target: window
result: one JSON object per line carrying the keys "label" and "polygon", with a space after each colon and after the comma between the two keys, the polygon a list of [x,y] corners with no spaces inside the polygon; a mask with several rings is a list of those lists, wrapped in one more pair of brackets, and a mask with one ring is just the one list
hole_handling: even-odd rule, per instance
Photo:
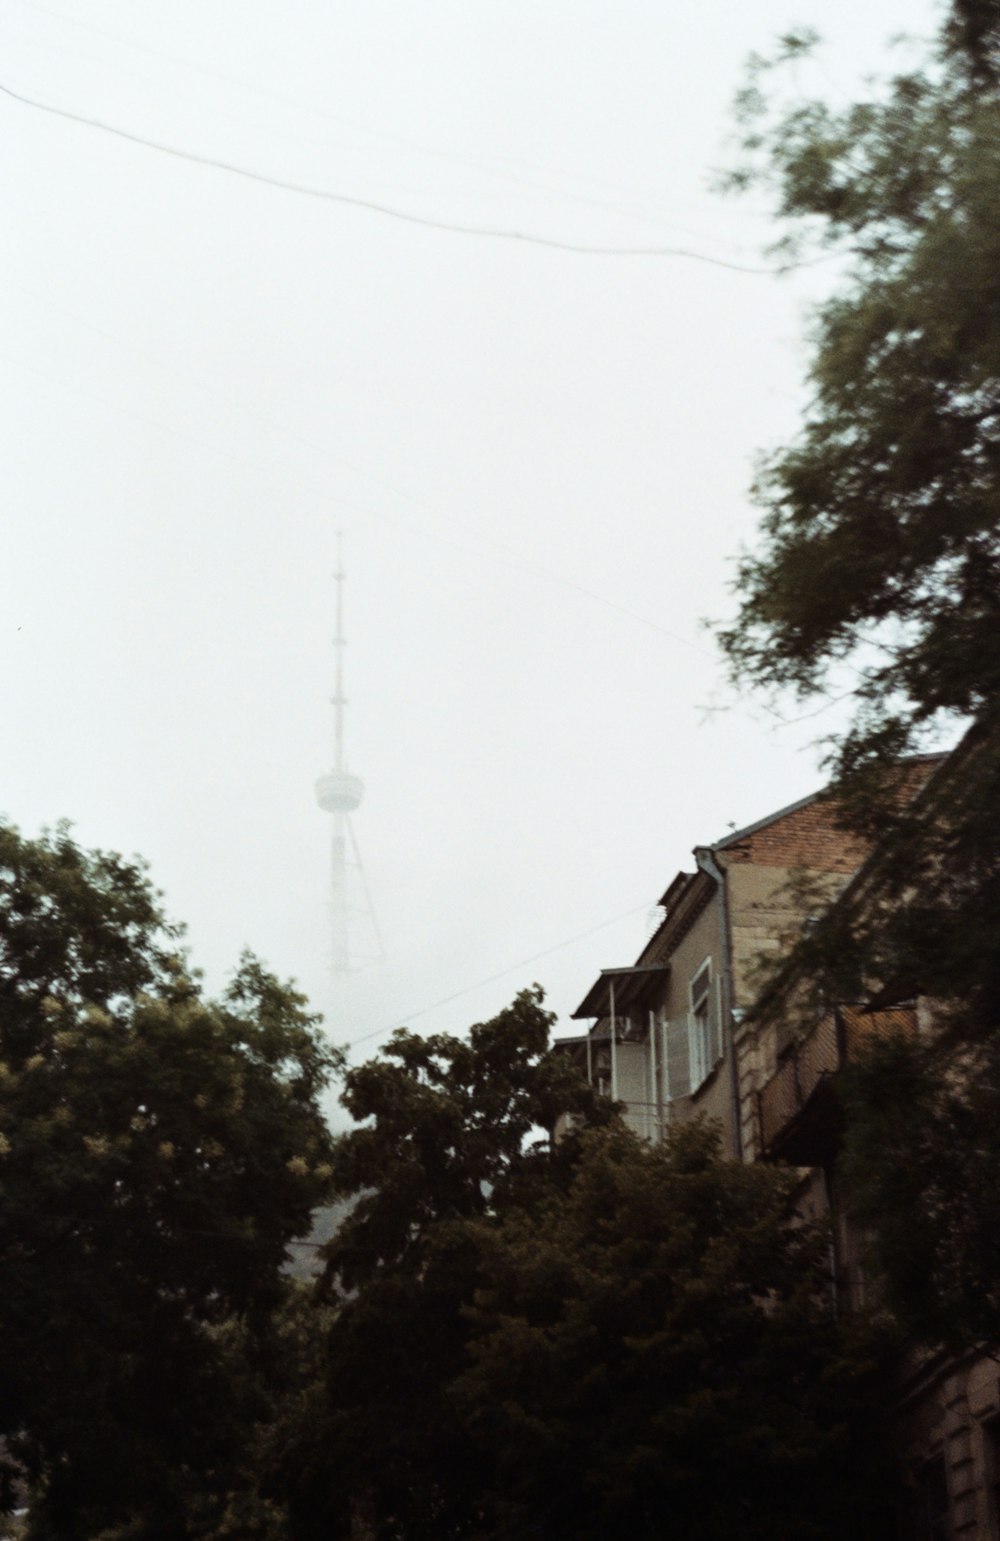
{"label": "window", "polygon": [[688,1019],[686,1015],[662,1023],[662,1052],[663,1076],[668,1102],[688,1096],[692,1090],[690,1056],[690,1036]]}
{"label": "window", "polygon": [[988,1533],[991,1538],[1000,1538],[1000,1418],[993,1418],[982,1425],[982,1431],[984,1462],[984,1473],[988,1495],[989,1529]]}
{"label": "window", "polygon": [[610,1078],[611,1066],[611,1056],[610,1049],[603,1047],[593,1054],[592,1073],[592,1084],[596,1086],[597,1093],[602,1096],[610,1096],[611,1092]]}
{"label": "window", "polygon": [[709,958],[701,965],[689,986],[690,1009],[689,1014],[689,1028],[691,1075],[691,1089],[696,1090],[706,1078],[720,1056],[718,1024],[711,959]]}
{"label": "window", "polygon": [[920,1541],[947,1541],[951,1534],[949,1519],[949,1498],[946,1467],[943,1456],[937,1456],[921,1464],[915,1475],[915,1486],[912,1535]]}

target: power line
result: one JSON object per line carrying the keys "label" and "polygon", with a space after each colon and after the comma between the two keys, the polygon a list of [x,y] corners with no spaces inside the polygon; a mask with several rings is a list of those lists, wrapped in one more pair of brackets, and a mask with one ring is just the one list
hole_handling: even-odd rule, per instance
{"label": "power line", "polygon": [[[457,550],[477,550],[469,541],[478,541],[480,555],[490,550],[510,565],[529,571],[547,583],[572,591],[678,644],[717,662],[717,652],[616,600],[498,542],[473,534],[458,520],[438,510],[425,500],[338,456],[344,464],[407,502],[455,525],[466,536],[464,541],[451,540],[436,532],[434,539]],[[0,359],[30,371],[66,389],[126,415],[162,433],[197,445],[209,452],[255,469],[270,469],[261,463],[153,418],[50,373],[29,362],[0,353]],[[250,407],[197,382],[198,387],[221,402],[243,412],[277,432],[285,434],[322,454],[329,450],[295,430],[279,424]],[[148,356],[111,333],[60,305],[44,300],[52,308],[143,358]],[[366,518],[376,520],[386,516],[316,487],[309,487],[312,494]],[[790,726],[828,709],[830,703],[801,717],[788,718],[766,702],[760,702],[761,709],[783,726]],[[390,510],[387,517],[407,522],[398,510]],[[160,366],[182,376],[182,372],[155,358]],[[22,285],[16,285],[27,293],[33,293]]]}
{"label": "power line", "polygon": [[[236,87],[266,100],[274,101],[315,118],[430,158],[464,166],[511,183],[574,203],[613,211],[652,224],[662,224],[661,211],[655,204],[652,210],[640,202],[616,202],[530,179],[503,165],[499,166],[453,150],[423,143],[383,128],[303,102],[301,98],[214,68],[206,64],[137,40],[78,17],[71,17],[36,0],[17,0],[18,4],[40,14],[108,39],[116,44]],[[572,180],[620,194],[622,190],[618,184],[605,179],[569,172]],[[528,169],[539,175],[559,178],[566,175],[565,170],[527,162]],[[705,233],[693,231],[671,219],[670,224],[682,234],[703,238]],[[626,197],[637,201],[641,195],[626,189]],[[723,238],[725,244],[739,251],[740,245]],[[171,90],[161,81],[157,81],[162,89]]]}
{"label": "power line", "polygon": [[[639,202],[623,202],[581,193],[528,178],[504,166],[492,165],[475,157],[417,141],[400,134],[322,109],[293,96],[152,46],[30,0],[16,0],[23,7],[97,35],[158,60],[167,61],[271,101],[279,103],[320,120],[430,158],[465,167],[565,202],[608,210],[654,225],[664,225],[661,209],[645,207]],[[137,78],[154,82],[158,88],[187,101],[196,100],[175,91],[159,78],[127,72]],[[700,239],[720,239],[681,225],[672,219],[668,222],[678,233]],[[615,184],[569,174],[575,180],[620,192]],[[93,57],[75,54],[63,45],[33,42],[33,47],[56,47],[62,52],[93,62]],[[216,106],[198,101],[198,106],[235,121],[240,121]],[[558,178],[566,172],[543,166],[533,168],[539,174]],[[739,252],[739,244],[723,238],[724,244]]]}
{"label": "power line", "polygon": [[[445,514],[439,514],[463,532],[465,540],[450,539],[435,531],[434,539],[457,550],[477,550],[472,541],[478,541],[480,550],[475,554],[494,553],[511,565],[534,573],[545,582],[571,590],[681,645],[714,659],[716,654],[692,639],[673,631],[639,612],[548,567],[532,558],[522,556],[498,543],[472,534],[458,521]],[[0,359],[35,374],[64,389],[117,411],[166,435],[195,444],[213,454],[257,470],[270,470],[266,463],[218,446],[197,435],[161,422],[147,414],[125,406],[81,385],[68,382],[33,363],[2,352]],[[373,521],[387,516],[407,524],[406,516],[396,509],[379,513],[306,482],[312,495]],[[326,453],[325,448],[293,430],[280,427],[252,408],[243,406],[203,386],[207,393],[268,425],[277,432],[283,432],[321,453]],[[391,492],[434,515],[439,512],[424,500],[398,488],[369,472],[360,469],[359,474],[366,475]],[[118,341],[103,329],[74,316],[82,324],[103,335]],[[64,307],[52,306],[65,315],[74,315]]]}
{"label": "power line", "polygon": [[547,957],[560,950],[634,916],[649,911],[648,903],[615,916],[513,964],[495,974],[464,987],[450,995],[406,1015],[405,1021],[375,1030],[348,1043],[345,1047],[350,1050],[374,1039],[383,1036],[432,1011],[452,1003],[466,995],[506,977],[516,970]]}
{"label": "power line", "polygon": [[452,234],[532,245],[575,254],[615,257],[670,257],[691,260],[732,271],[765,276],[780,276],[798,264],[776,268],[745,265],[682,247],[617,247],[574,242],[501,227],[473,226],[409,212],[381,202],[281,178],[232,162],[151,139],[125,128],[21,93],[0,82],[0,92],[19,103],[68,121],[80,124],[189,163],[227,172],[261,184],[300,195],[380,214],[405,223]]}
{"label": "power line", "polygon": [[[151,72],[138,70],[118,63],[110,64],[107,60],[96,59],[92,53],[83,53],[66,45],[12,34],[14,41],[21,46],[28,46],[49,55],[54,51],[66,57],[84,62],[91,68],[95,65],[112,69],[120,76],[139,81],[172,98],[244,128],[248,127],[260,130],[264,126],[260,120],[230,112],[216,102],[209,102],[167,83]],[[267,123],[266,130],[270,137],[278,136],[293,143],[319,148],[319,143],[316,139],[278,129]],[[57,13],[45,11],[54,17]]]}

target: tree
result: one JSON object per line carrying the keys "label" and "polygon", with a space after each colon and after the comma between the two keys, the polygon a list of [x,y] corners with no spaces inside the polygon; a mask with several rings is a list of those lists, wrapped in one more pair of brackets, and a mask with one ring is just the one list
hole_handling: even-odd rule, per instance
{"label": "tree", "polygon": [[[613,1106],[593,1092],[561,1054],[549,1051],[549,1034],[556,1017],[544,1009],[542,989],[534,985],[490,1021],[472,1026],[466,1040],[442,1033],[424,1037],[399,1029],[377,1058],[345,1073],[342,1103],[360,1125],[335,1142],[334,1191],[355,1201],[350,1218],[339,1230],[327,1252],[327,1270],[344,1291],[356,1288],[376,1271],[393,1268],[415,1276],[423,1273],[435,1226],[441,1221],[462,1220],[499,1212],[544,1175],[571,1168],[577,1145],[576,1125],[604,1124],[614,1117]],[[567,1125],[564,1140],[552,1138],[556,1125]]]}
{"label": "tree", "polygon": [[[756,82],[741,103],[750,162],[734,179],[776,185],[782,216],[849,258],[849,274],[815,319],[810,408],[797,443],[763,460],[755,491],[764,512],[762,550],[742,558],[737,571],[738,618],[721,637],[734,668],[755,682],[812,693],[845,656],[860,657],[859,713],[839,752],[842,770],[875,754],[896,756],[942,715],[974,718],[997,708],[1000,692],[1000,436],[1000,226],[995,215],[1000,162],[998,2],[978,0],[972,31],[949,24],[926,66],[897,76],[866,100],[837,111],[818,101],[797,102],[773,114]],[[816,40],[788,38],[783,61],[799,58]]]}
{"label": "tree", "polygon": [[316,1100],[338,1056],[325,1046],[301,997],[246,955],[221,1001],[206,1000],[179,950],[180,931],[166,922],[143,866],[113,854],[81,851],[65,828],[34,842],[6,827],[0,830],[0,1254],[4,1261],[0,1319],[4,1348],[0,1428],[17,1463],[40,1488],[31,1535],[82,1541],[123,1516],[131,1520],[130,1536],[188,1536],[185,1496],[194,1486],[223,1496],[241,1429],[220,1332],[228,1319],[243,1323],[259,1366],[267,1356],[268,1322],[283,1296],[282,1266],[288,1241],[308,1230],[310,1211],[329,1189],[329,1136]]}
{"label": "tree", "polygon": [[699,1541],[884,1535],[889,1493],[879,1452],[875,1338],[860,1322],[845,1330],[830,1309],[826,1228],[795,1219],[793,1175],[721,1159],[717,1130],[700,1122],[674,1131],[663,1146],[650,1146],[620,1126],[588,1137],[570,1186],[552,1190],[537,1213],[515,1210],[483,1240],[483,1278],[473,1313],[472,1363],[456,1384],[460,1407],[493,1467],[482,1534],[559,1541],[625,1535],[654,1539],[669,1531]]}
{"label": "tree", "polygon": [[[737,565],[738,613],[720,636],[733,673],[745,681],[816,697],[851,670],[855,713],[848,727],[829,741],[837,791],[848,822],[880,838],[883,904],[870,912],[855,973],[869,983],[967,1001],[966,1032],[1000,1028],[1000,984],[992,941],[1000,915],[1000,364],[1000,0],[958,0],[924,63],[872,87],[868,98],[836,110],[820,100],[769,101],[762,86],[776,65],[797,62],[816,40],[791,36],[772,66],[759,62],[741,105],[747,161],[733,181],[769,185],[791,230],[785,244],[800,255],[809,239],[842,256],[845,274],[814,320],[809,407],[798,439],[762,460],[754,491],[763,512],[760,545]],[[973,724],[976,753],[939,779],[933,799],[916,809],[897,796],[899,759],[933,741],[943,726]]]}
{"label": "tree", "polygon": [[[844,1077],[847,1193],[855,1215],[869,1225],[886,1298],[918,1338],[968,1347],[1000,1333],[996,1291],[997,1060],[1000,1037],[1000,422],[1000,0],[955,0],[923,62],[871,87],[867,97],[838,110],[816,100],[777,101],[775,68],[798,63],[816,40],[790,36],[772,66],[759,61],[741,103],[747,161],[733,182],[770,186],[791,229],[785,248],[800,255],[811,240],[841,257],[843,276],[813,324],[810,406],[797,439],[762,460],[754,490],[763,514],[760,545],[737,566],[738,613],[721,640],[737,678],[814,697],[854,670],[853,720],[828,742],[845,820],[878,842],[862,876],[781,963],[759,1010],[764,1016],[793,983],[811,982],[814,1000],[931,998],[942,1034],[934,1048],[893,1043]],[[967,730],[957,749],[913,802],[901,795],[900,760],[948,726]]]}
{"label": "tree", "polygon": [[185,1467],[172,1473],[169,1503],[164,1507],[162,1493],[103,1528],[93,1541],[146,1541],[162,1535],[196,1537],[201,1541],[290,1541],[287,1507],[274,1490],[273,1474],[280,1460],[287,1429],[315,1383],[323,1338],[330,1316],[310,1289],[292,1283],[270,1318],[266,1335],[244,1318],[232,1317],[207,1329],[214,1356],[214,1374],[222,1394],[213,1416],[225,1439],[213,1442],[224,1458],[213,1472]]}
{"label": "tree", "polygon": [[[865,1536],[875,1462],[865,1407],[878,1411],[865,1373],[872,1361],[847,1342],[830,1311],[826,1291],[827,1238],[821,1229],[794,1221],[789,1177],[720,1160],[715,1135],[698,1125],[661,1150],[638,1142],[559,1054],[546,1051],[549,1019],[536,989],[462,1040],[399,1033],[377,1059],[348,1073],[344,1101],[365,1124],[339,1140],[334,1162],[339,1192],[355,1196],[355,1209],[328,1251],[335,1310],[321,1378],[286,1442],[284,1473],[294,1537],[467,1538],[477,1541],[662,1534],[666,1518],[690,1536],[841,1536],[848,1519]],[[568,1110],[573,1124],[558,1140],[545,1132]]]}
{"label": "tree", "polygon": [[[470,1328],[465,1314],[478,1280],[479,1238],[469,1224],[529,1203],[534,1192],[569,1179],[582,1128],[612,1119],[614,1108],[592,1091],[563,1057],[547,1050],[551,1018],[536,986],[491,1020],[472,1027],[465,1041],[442,1033],[425,1038],[399,1030],[376,1058],[347,1072],[342,1102],[360,1125],[337,1139],[333,1161],[335,1192],[354,1206],[327,1249],[327,1279],[337,1310],[327,1343],[322,1380],[290,1441],[283,1475],[297,1541],[351,1535],[368,1524],[379,1536],[434,1540],[470,1534],[488,1472],[483,1453],[469,1440],[450,1387],[464,1366]],[[556,1142],[551,1131],[568,1114],[579,1128]]]}
{"label": "tree", "polygon": [[851,1119],[843,1172],[856,1220],[868,1230],[870,1261],[884,1300],[909,1334],[919,1342],[962,1350],[980,1344],[996,1354],[1000,1346],[1000,1044],[993,1038],[944,1059],[939,1049],[908,1037],[887,1040],[842,1074],[842,1093]]}

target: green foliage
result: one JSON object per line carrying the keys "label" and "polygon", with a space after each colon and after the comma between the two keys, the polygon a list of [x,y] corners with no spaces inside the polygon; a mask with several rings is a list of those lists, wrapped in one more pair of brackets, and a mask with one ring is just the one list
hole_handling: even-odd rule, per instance
{"label": "green foliage", "polygon": [[142,868],[115,855],[81,852],[64,829],[33,843],[7,827],[0,831],[0,1254],[4,1262],[0,1310],[5,1362],[0,1399],[0,1433],[44,1496],[35,1509],[32,1534],[72,1541],[131,1513],[135,1535],[189,1535],[181,1493],[221,1484],[240,1437],[233,1386],[219,1334],[223,1322],[236,1317],[262,1346],[285,1287],[281,1275],[287,1242],[308,1230],[310,1211],[329,1190],[329,1138],[316,1099],[337,1059],[322,1043],[301,998],[246,955],[222,1000],[203,999]]}
{"label": "green foliage", "polygon": [[593,1093],[562,1057],[547,1050],[551,1018],[537,988],[525,991],[493,1020],[473,1026],[467,1039],[397,1032],[378,1058],[347,1072],[342,1100],[360,1125],[337,1140],[333,1162],[335,1191],[354,1206],[326,1251],[329,1287],[339,1304],[328,1342],[323,1385],[303,1418],[284,1470],[297,1539],[351,1534],[353,1525],[371,1524],[379,1535],[405,1537],[410,1541],[467,1534],[488,1469],[458,1415],[450,1384],[463,1368],[470,1327],[464,1313],[476,1287],[480,1243],[468,1222],[498,1216],[517,1204],[531,1208],[537,1192],[568,1178],[579,1136],[554,1144],[550,1132],[562,1114],[572,1113],[580,1128],[612,1118],[613,1108]]}
{"label": "green foliage", "polygon": [[982,83],[996,85],[1000,79],[1000,7],[995,0],[954,0],[952,13],[946,25],[944,39],[948,53],[960,57],[975,80]]}
{"label": "green foliage", "polygon": [[[593,1094],[546,1044],[550,1019],[534,990],[464,1040],[399,1034],[377,1060],[348,1073],[345,1103],[368,1123],[340,1139],[334,1163],[339,1191],[356,1205],[328,1252],[335,1305],[321,1382],[303,1402],[286,1443],[281,1488],[290,1498],[294,1541],[365,1535],[409,1541],[454,1538],[660,1536],[666,1520],[691,1537],[840,1537],[848,1526],[874,1535],[876,1440],[871,1440],[873,1342],[848,1342],[828,1308],[826,1233],[793,1220],[789,1177],[720,1160],[716,1136],[701,1125],[682,1131],[665,1149],[647,1146],[624,1131],[611,1105]],[[574,1130],[558,1142],[544,1132],[569,1107]]]}
{"label": "green foliage", "polygon": [[[268,1493],[269,1478],[283,1441],[286,1422],[314,1379],[320,1343],[330,1317],[307,1292],[292,1287],[273,1316],[265,1338],[244,1320],[232,1318],[208,1330],[224,1400],[216,1415],[229,1426],[223,1461],[211,1472],[184,1466],[172,1472],[169,1501],[160,1492],[148,1496],[146,1505],[88,1535],[88,1541],[149,1541],[155,1537],[195,1537],[200,1541],[290,1541],[286,1506]],[[32,1534],[59,1536],[63,1532],[51,1523],[45,1496],[34,1508]]]}
{"label": "green foliage", "polygon": [[[1000,919],[1000,231],[1000,5],[997,0],[958,0],[925,61],[871,87],[866,98],[843,107],[781,95],[782,69],[816,46],[812,37],[790,38],[771,65],[758,60],[741,104],[746,159],[734,181],[770,188],[789,233],[781,247],[793,258],[816,246],[841,255],[841,279],[813,322],[810,402],[797,440],[762,459],[754,490],[763,513],[760,544],[737,565],[738,614],[720,637],[736,678],[813,697],[852,674],[855,717],[831,743],[831,759],[847,822],[881,839],[881,901],[856,921],[851,956],[855,984],[966,998],[980,1031],[1000,1027],[994,938]],[[918,816],[898,796],[898,761],[949,725],[978,723],[974,753]],[[830,937],[824,963],[833,969],[845,963],[842,936]],[[800,965],[823,963],[821,933],[799,955]]]}
{"label": "green foliage", "polygon": [[841,1073],[842,1091],[848,1116],[843,1171],[856,1219],[870,1231],[871,1266],[885,1300],[907,1331],[920,1342],[962,1349],[979,1343],[1000,1349],[1000,1045],[993,1039],[948,1055],[915,1039],[897,1038],[877,1045],[862,1061]]}
{"label": "green foliage", "polygon": [[741,177],[771,186],[799,249],[808,237],[848,255],[849,274],[815,319],[811,403],[799,440],[763,461],[756,489],[764,513],[762,550],[741,560],[738,570],[739,617],[722,639],[737,672],[764,685],[817,691],[830,668],[849,655],[859,660],[859,717],[840,754],[844,768],[885,749],[895,755],[941,715],[977,716],[1000,698],[996,637],[1000,631],[1000,225],[995,216],[1000,167],[1000,106],[994,81],[972,67],[967,52],[943,42],[925,66],[873,87],[868,99],[837,110],[815,99],[770,108],[757,81],[743,103],[749,159]]}
{"label": "green foliage", "polygon": [[455,1385],[462,1412],[493,1465],[482,1535],[520,1534],[550,1541],[621,1534],[660,1538],[666,1525],[690,1538],[797,1538],[884,1535],[884,1476],[876,1457],[873,1340],[850,1342],[833,1317],[828,1296],[828,1238],[822,1226],[792,1223],[794,1179],[773,1169],[722,1161],[715,1131],[698,1123],[678,1130],[664,1147],[650,1147],[619,1127],[588,1138],[571,1186],[553,1190],[540,1216],[514,1212],[482,1239],[484,1284],[476,1296],[472,1364]]}
{"label": "green foliage", "polygon": [[495,1213],[528,1188],[539,1173],[568,1168],[575,1150],[575,1136],[556,1144],[550,1138],[557,1121],[566,1116],[587,1123],[606,1122],[612,1115],[610,1104],[593,1093],[562,1055],[547,1052],[553,1015],[544,1010],[538,986],[520,993],[512,1005],[488,1022],[472,1026],[467,1040],[441,1034],[425,1037],[398,1030],[378,1058],[347,1072],[342,1102],[360,1126],[335,1142],[334,1191],[356,1201],[349,1222],[341,1227],[328,1252],[328,1269],[343,1289],[355,1289],[377,1269],[398,1268],[404,1274],[420,1273],[425,1264],[424,1250],[435,1224]]}

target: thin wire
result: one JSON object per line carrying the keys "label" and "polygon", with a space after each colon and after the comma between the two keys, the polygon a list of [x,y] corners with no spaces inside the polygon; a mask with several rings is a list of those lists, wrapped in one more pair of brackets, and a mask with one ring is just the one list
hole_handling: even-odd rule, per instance
{"label": "thin wire", "polygon": [[432,1011],[452,1003],[466,995],[506,977],[516,970],[547,957],[562,949],[638,914],[648,912],[648,903],[615,916],[509,966],[497,973],[464,987],[448,996],[406,1015],[405,1021],[381,1028],[351,1041],[344,1046],[348,1051],[374,1039],[383,1036]]}
{"label": "thin wire", "polygon": [[[654,226],[669,225],[675,232],[695,238],[719,241],[736,251],[747,250],[737,242],[664,219],[664,211],[654,205],[652,210],[636,202],[614,202],[525,177],[511,170],[450,150],[424,144],[341,115],[326,112],[287,93],[278,92],[164,50],[158,49],[28,0],[16,0],[21,5],[75,27],[81,28],[159,60],[164,60],[267,99],[273,100],[329,123],[447,163],[463,166],[562,201],[612,211]],[[216,106],[176,91],[161,78],[125,69],[125,73],[154,84],[158,89],[236,122],[247,122]],[[106,59],[95,61],[92,55],[80,54],[60,44],[21,39],[40,49],[52,48],[76,58],[121,70]],[[538,173],[559,178],[564,173],[542,166]],[[317,141],[283,133],[282,137],[314,145]],[[379,154],[380,147],[362,147],[360,154]],[[357,147],[350,146],[349,153],[359,153]]]}
{"label": "thin wire", "polygon": [[[571,590],[673,641],[714,659],[715,654],[692,639],[670,630],[642,614],[545,566],[533,559],[520,556],[498,543],[479,539],[480,551],[467,540],[456,540],[435,532],[435,540],[456,550],[472,551],[479,556],[491,549],[511,565],[533,572],[546,581]],[[272,471],[268,464],[216,445],[196,435],[163,423],[148,415],[127,407],[81,385],[70,383],[32,363],[0,352],[3,361],[28,371],[64,389],[117,411],[169,436],[193,443],[213,454],[257,470]],[[406,515],[395,509],[379,513],[306,482],[312,495],[342,507],[364,518],[375,520],[385,517],[407,524]],[[393,487],[371,473],[362,471],[396,494],[432,513],[437,512],[423,500]],[[253,409],[244,407],[250,415],[322,452],[324,448],[289,429],[279,428]],[[207,392],[235,407],[240,405],[203,386]],[[462,530],[462,524],[446,515],[441,515]]]}
{"label": "thin wire", "polygon": [[[28,361],[6,353],[0,353],[0,360],[30,372],[63,389],[121,413],[163,434],[194,444],[210,453],[257,470],[273,470],[266,462],[254,460],[235,451],[221,447],[185,430],[163,423],[147,414],[136,411],[83,386],[66,380]],[[311,494],[365,517],[375,517],[371,510],[318,487],[310,487]]]}
{"label": "thin wire", "polygon": [[[56,53],[92,66],[113,68],[117,74],[150,85],[181,102],[195,107],[243,127],[262,128],[260,120],[232,113],[215,103],[207,103],[202,99],[172,86],[161,80],[153,73],[140,71],[121,64],[110,65],[90,53],[83,53],[62,43],[56,43],[49,40],[42,41],[14,33],[7,33],[5,41],[13,40],[17,45],[30,47],[46,54]],[[304,139],[301,135],[283,133],[269,124],[267,131],[297,143],[316,146],[316,140]]]}
{"label": "thin wire", "polygon": [[[415,141],[399,134],[321,109],[290,94],[266,87],[182,56],[141,42],[79,18],[69,16],[35,0],[16,0],[21,6],[80,29],[86,30],[160,61],[165,60],[214,80],[222,81],[263,98],[278,102],[319,119],[432,158],[468,167],[506,181],[568,201],[618,212],[651,224],[662,224],[661,210],[655,209],[653,213],[633,203],[614,202],[532,180],[506,167],[493,165],[468,155]],[[529,168],[542,175],[559,178],[566,172],[550,167],[529,164]],[[573,177],[587,185],[619,190],[616,184],[601,179]],[[672,222],[676,231],[702,238],[704,234]],[[724,239],[724,243],[740,251],[738,244]],[[158,80],[159,87],[170,91],[170,87]]]}
{"label": "thin wire", "polygon": [[187,162],[227,172],[255,182],[300,195],[380,214],[405,223],[448,233],[492,240],[517,242],[575,254],[616,257],[671,257],[691,260],[732,271],[756,275],[780,276],[801,263],[777,268],[745,265],[682,247],[619,247],[577,243],[500,227],[473,226],[409,212],[380,202],[276,177],[238,164],[150,139],[124,128],[23,94],[0,82],[0,92],[21,104],[66,120],[96,129],[129,142]]}

